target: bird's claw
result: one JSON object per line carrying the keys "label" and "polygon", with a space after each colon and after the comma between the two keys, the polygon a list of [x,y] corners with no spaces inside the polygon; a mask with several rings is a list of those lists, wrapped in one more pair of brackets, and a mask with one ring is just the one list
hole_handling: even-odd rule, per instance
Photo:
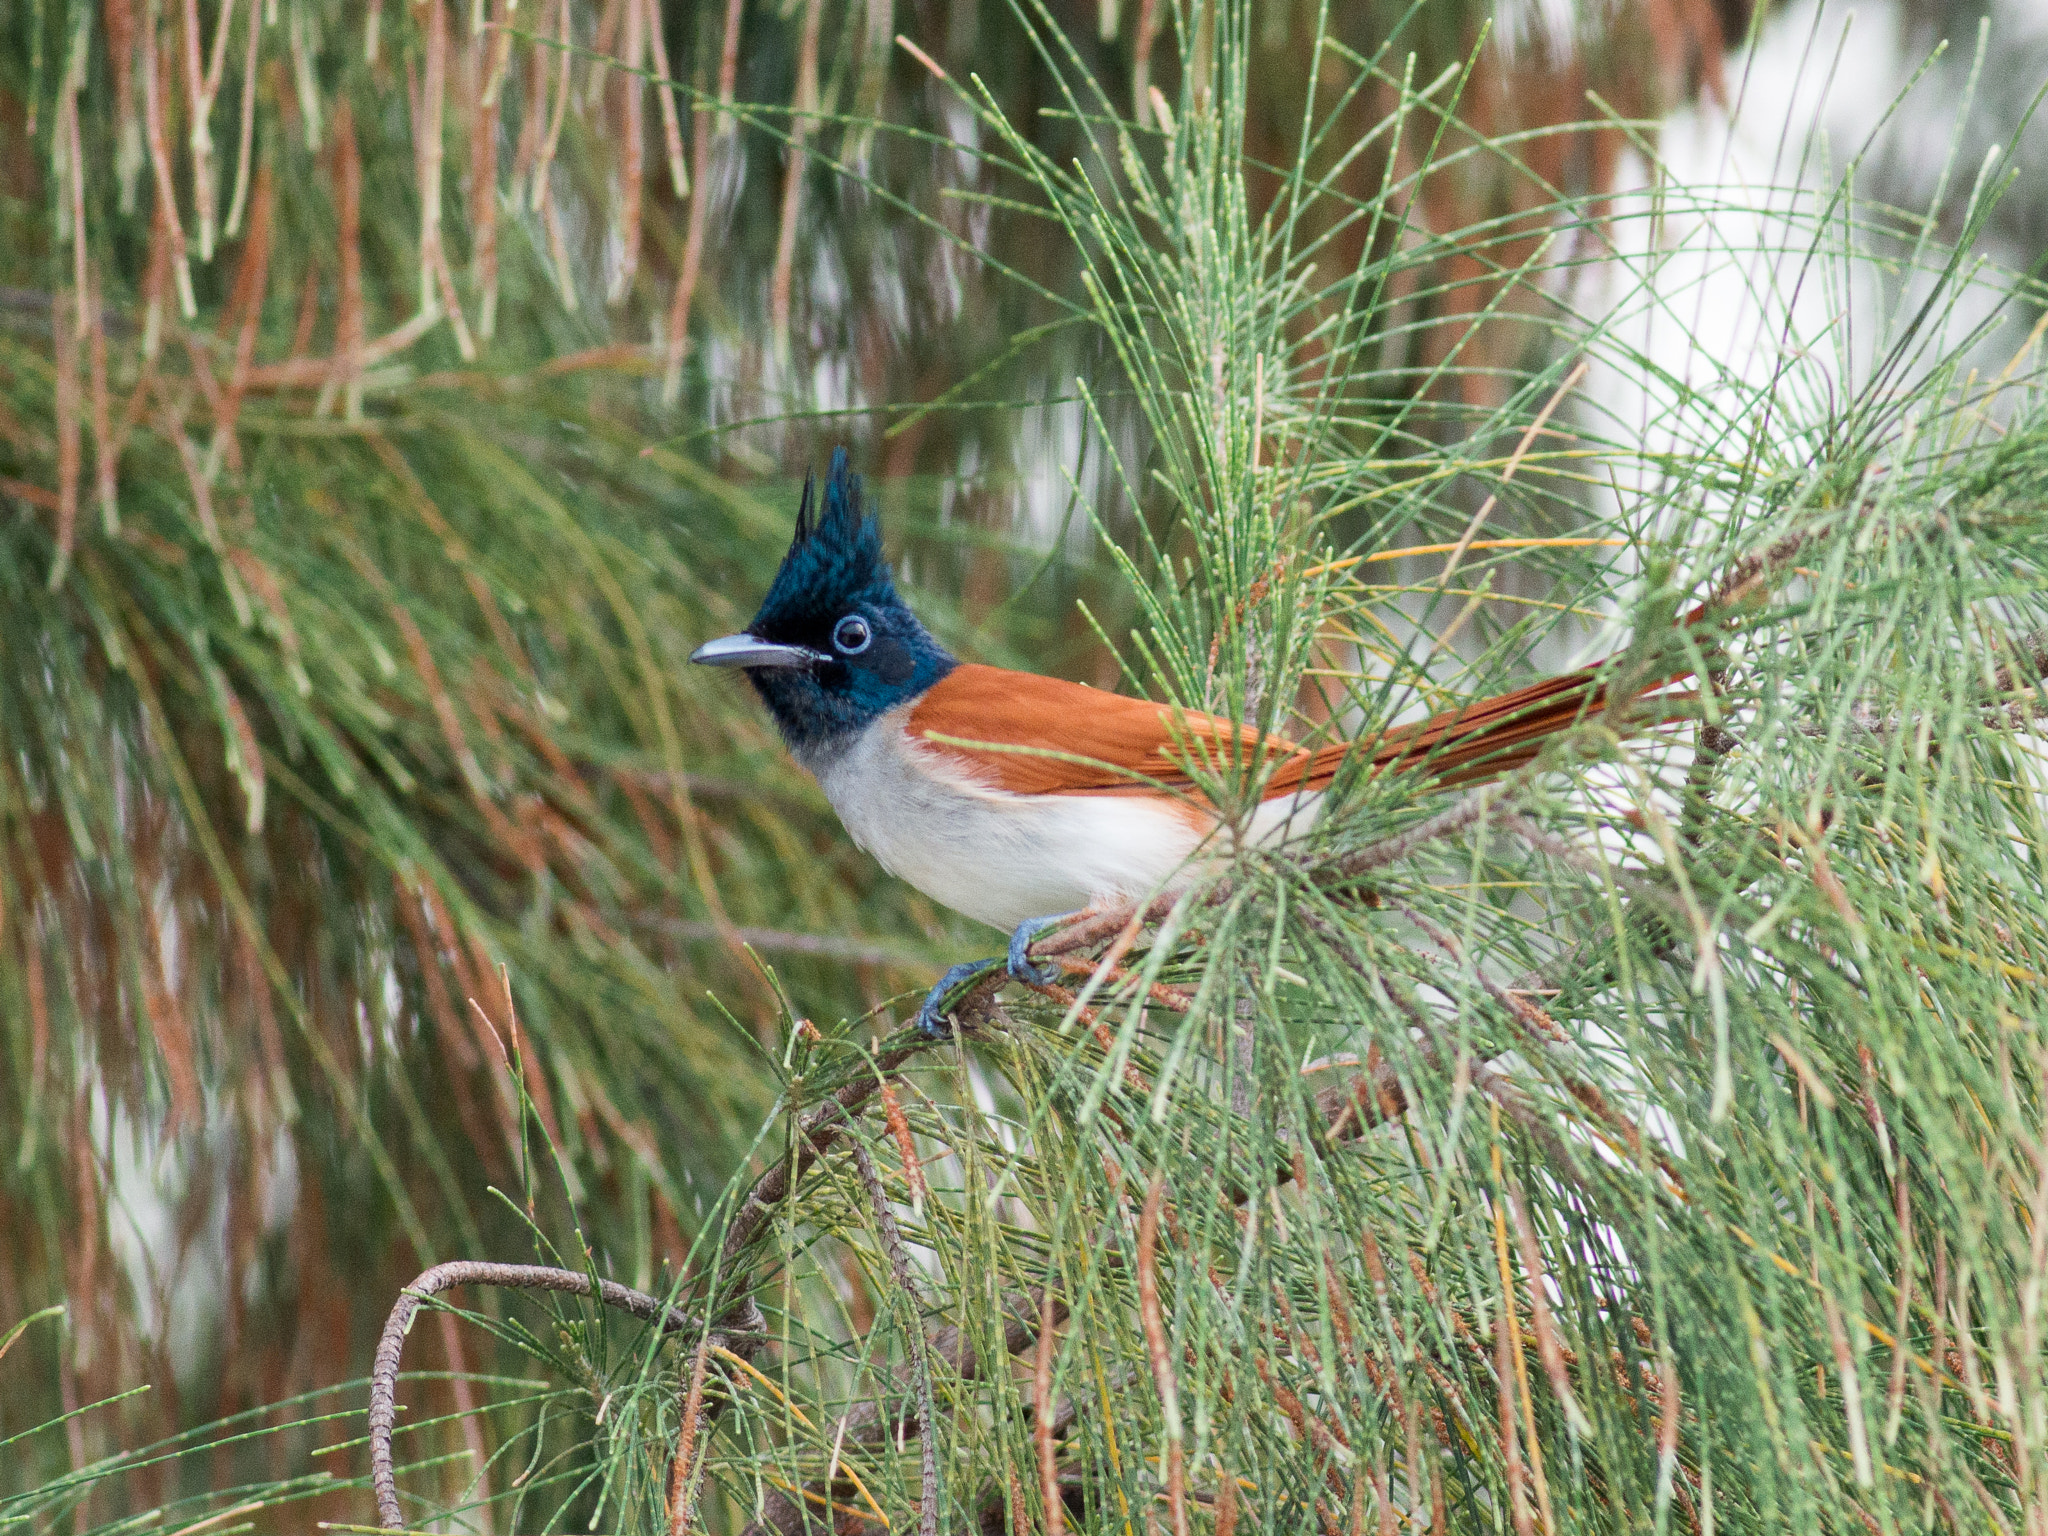
{"label": "bird's claw", "polygon": [[962,962],[951,967],[930,990],[916,1014],[916,1026],[928,1037],[941,1040],[950,1036],[952,1030],[947,1020],[972,983],[982,983],[1001,966],[1010,978],[1029,986],[1042,987],[1054,982],[1061,973],[1056,966],[1034,962],[1029,957],[1029,948],[1040,934],[1067,921],[1072,914],[1061,914],[1056,916],[1028,919],[1019,924],[1012,936],[1005,959]]}
{"label": "bird's claw", "polygon": [[1009,977],[1026,985],[1041,987],[1054,982],[1061,973],[1058,966],[1033,962],[1029,956],[1030,947],[1042,933],[1067,921],[1074,914],[1060,914],[1055,916],[1027,919],[1020,923],[1014,931],[1007,951],[1007,968]]}
{"label": "bird's claw", "polygon": [[966,982],[985,978],[1000,962],[992,960],[961,962],[948,969],[926,996],[916,1015],[916,1027],[932,1039],[948,1039],[952,1031],[947,1021]]}

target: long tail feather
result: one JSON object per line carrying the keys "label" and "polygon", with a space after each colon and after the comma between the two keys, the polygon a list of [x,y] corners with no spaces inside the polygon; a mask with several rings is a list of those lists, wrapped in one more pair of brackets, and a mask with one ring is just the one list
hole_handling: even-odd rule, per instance
{"label": "long tail feather", "polygon": [[[1608,708],[1610,667],[1595,667],[1556,676],[1443,712],[1428,719],[1387,730],[1366,749],[1373,772],[1406,772],[1423,776],[1431,788],[1458,787],[1498,778],[1533,761],[1552,738]],[[1268,788],[1268,794],[1325,788],[1357,747],[1353,742],[1333,742],[1303,759],[1299,776],[1284,769]],[[1636,694],[1643,698],[1690,675],[1685,671],[1659,680]],[[1672,715],[1654,713],[1630,722],[1639,729],[1662,723]],[[1690,694],[1669,696],[1673,705],[1691,702]]]}

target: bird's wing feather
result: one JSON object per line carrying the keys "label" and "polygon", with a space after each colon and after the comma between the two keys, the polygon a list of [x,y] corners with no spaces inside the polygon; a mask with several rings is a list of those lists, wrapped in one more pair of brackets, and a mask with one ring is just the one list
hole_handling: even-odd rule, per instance
{"label": "bird's wing feather", "polygon": [[[922,697],[909,716],[908,733],[991,787],[1018,794],[1145,792],[1153,784],[1190,789],[1189,766],[1222,765],[1234,751],[1258,744],[1257,731],[1207,714],[1125,697],[1068,681],[968,663],[954,669]],[[1309,759],[1290,743],[1268,737],[1269,749]],[[989,750],[961,742],[982,743],[1019,750]]]}
{"label": "bird's wing feather", "polygon": [[[910,716],[909,733],[994,788],[1020,794],[1146,792],[1152,784],[1193,791],[1187,764],[1222,768],[1235,752],[1260,745],[1254,728],[1057,679],[978,665],[961,665],[925,694]],[[1415,772],[1433,790],[1493,779],[1533,761],[1549,738],[1607,707],[1606,668],[1595,667],[1553,677],[1384,732],[1371,742],[1335,741],[1311,752],[1275,735],[1264,738],[1265,750],[1281,759],[1263,789],[1266,799],[1326,789],[1348,757],[1362,749],[1372,772]],[[987,743],[1020,750],[1000,751],[964,746],[960,742]],[[1688,702],[1688,696],[1664,696],[1676,707]],[[1682,680],[1681,673],[1654,686]]]}

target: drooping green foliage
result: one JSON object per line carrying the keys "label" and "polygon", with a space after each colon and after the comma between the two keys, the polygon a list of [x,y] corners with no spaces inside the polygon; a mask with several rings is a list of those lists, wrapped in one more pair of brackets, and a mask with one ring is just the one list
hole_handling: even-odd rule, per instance
{"label": "drooping green foliage", "polygon": [[[744,613],[776,556],[786,511],[645,440],[696,422],[841,404],[784,380],[791,356],[860,358],[776,328],[741,348],[718,313],[666,405],[668,345],[611,350],[590,314],[623,258],[561,209],[507,225],[496,338],[471,369],[439,313],[405,374],[371,370],[359,347],[421,311],[421,230],[364,219],[351,319],[345,142],[278,168],[268,218],[307,221],[246,298],[195,268],[217,330],[178,321],[178,276],[120,220],[120,132],[95,139],[104,252],[112,422],[139,401],[117,468],[117,531],[95,521],[92,350],[53,240],[47,324],[9,336],[10,522],[7,733],[8,1025],[22,1141],[9,1217],[36,1236],[8,1283],[98,1296],[102,1201],[154,1190],[170,1209],[120,1219],[184,1261],[211,1242],[305,1306],[277,1385],[355,1377],[371,1358],[363,1314],[435,1258],[541,1256],[660,1291],[666,1258],[693,1324],[669,1342],[585,1304],[528,1312],[414,1330],[409,1364],[519,1357],[548,1381],[408,1379],[406,1519],[508,1528],[812,1527],[1004,1527],[1358,1529],[2022,1528],[2040,1517],[2044,895],[2031,735],[2044,665],[2038,546],[2048,439],[2032,351],[1972,376],[1982,279],[1963,259],[2001,184],[1965,182],[1923,220],[1860,205],[1849,178],[1784,189],[1761,226],[1752,189],[1683,186],[1607,204],[1477,117],[1466,75],[1326,34],[1276,120],[1259,15],[1196,8],[1136,116],[1100,97],[1055,19],[1031,12],[1034,69],[919,83],[925,109],[971,152],[950,200],[891,181],[889,166],[957,155],[863,117],[807,134],[814,174],[906,220],[937,270],[1041,323],[983,381],[1074,398],[1113,579],[1086,593],[1131,686],[1316,741],[1492,691],[1576,651],[1615,656],[1616,700],[1507,782],[1460,797],[1354,772],[1298,844],[1232,860],[1172,911],[1074,947],[1074,1005],[1018,998],[955,1047],[906,1053],[884,996],[974,942],[899,891],[883,899],[736,695],[680,665],[691,641]],[[342,64],[368,207],[428,176],[395,103],[374,119],[370,88],[491,51],[431,8],[383,17],[383,63]],[[256,1356],[240,1300],[197,1304],[165,1278],[152,1333],[112,1306],[74,1316],[73,1379],[173,1381],[174,1318],[225,1319],[220,1374]],[[357,1432],[321,1425],[96,1476],[94,1521],[336,1443]],[[317,16],[286,7],[261,141],[286,157],[324,96]],[[1728,301],[1716,271],[1747,274],[1754,355],[1718,372],[1655,338]],[[620,325],[673,313],[649,271],[687,267],[688,205],[653,200]],[[797,263],[752,220],[714,312],[759,273]],[[784,1089],[738,1182],[710,1203],[762,1119],[749,1061]],[[813,4],[794,25],[798,106],[819,54]],[[1254,764],[1224,763],[1209,788],[1219,806],[1247,803]],[[1013,610],[972,633],[984,655],[1035,622]],[[58,1380],[34,1330],[6,1369]],[[947,542],[919,527],[911,573],[946,568]],[[720,938],[762,927],[768,980]],[[487,290],[475,265],[455,290],[480,331]],[[1483,212],[1432,188],[1508,186]],[[68,1515],[67,1488],[0,1512]],[[768,142],[803,119],[742,107]],[[38,1462],[90,1461],[47,1427]],[[924,380],[849,397],[929,402]],[[585,105],[613,87],[570,57]]]}
{"label": "drooping green foliage", "polygon": [[[636,113],[650,145],[668,140],[658,97],[594,55],[631,63],[619,7],[555,6],[524,19],[588,46],[574,57],[454,6],[49,6],[1,6],[0,584],[0,1084],[3,1317],[69,1299],[68,1326],[24,1335],[6,1433],[59,1407],[159,1387],[38,1440],[0,1475],[8,1487],[214,1416],[355,1376],[391,1290],[438,1253],[521,1241],[487,1187],[519,1184],[518,1112],[499,1073],[522,1038],[535,1108],[605,1212],[592,1241],[642,1276],[678,1258],[773,1096],[756,1051],[780,1009],[755,957],[772,956],[823,1012],[858,1009],[922,979],[959,938],[926,901],[875,881],[741,691],[683,665],[697,639],[732,627],[775,567],[803,464],[820,449],[806,410],[929,393],[938,335],[987,351],[957,311],[987,285],[956,256],[950,297],[904,281],[935,253],[915,225],[869,241],[826,170],[782,161],[783,140],[672,98],[702,197],[678,198],[664,154],[635,166],[614,129]],[[731,76],[723,6],[665,18],[676,73],[748,98],[789,98],[820,39],[772,13],[746,14],[747,68]],[[924,571],[953,587],[972,559],[1000,571],[1013,481],[991,472],[959,519],[967,538],[931,538],[933,491],[913,503]],[[920,107],[924,72],[864,38],[827,70],[819,104]],[[902,314],[882,328],[826,272],[791,275],[799,230],[757,216],[787,186],[808,254],[895,291]],[[955,464],[982,436],[947,423],[898,445],[895,472]],[[926,204],[959,168],[913,140],[889,167]],[[616,282],[630,185],[640,190],[638,273]],[[987,627],[984,652],[1049,628],[1026,609]],[[773,336],[761,322],[773,270],[796,288]],[[797,422],[709,438],[705,430],[789,412]],[[838,364],[872,369],[856,396],[828,383]],[[863,135],[837,124],[817,138],[851,153]]]}
{"label": "drooping green foliage", "polygon": [[[927,617],[974,654],[1114,677],[1072,599],[1120,623],[1129,601],[1068,528],[1133,515],[1107,480],[1070,499],[1048,467],[1088,451],[1070,379],[1102,370],[1101,344],[1062,307],[1074,260],[1059,231],[1002,205],[949,91],[893,39],[903,29],[951,68],[982,67],[1037,143],[1064,157],[1080,141],[1007,5],[952,6],[942,24],[880,4],[264,3],[0,2],[0,689],[0,1084],[1,1319],[68,1301],[66,1328],[33,1330],[16,1348],[6,1427],[106,1399],[0,1471],[30,1481],[217,1416],[354,1376],[390,1291],[431,1257],[524,1241],[487,1189],[519,1182],[518,1119],[502,1065],[522,1040],[534,1109],[569,1161],[595,1249],[642,1281],[682,1256],[773,1093],[756,1044],[777,1038],[780,1004],[759,956],[822,1017],[856,1011],[925,979],[970,940],[927,902],[874,876],[776,748],[744,691],[680,665],[695,640],[733,626],[774,565],[801,471],[842,434],[891,489],[889,516]],[[1090,62],[1135,94],[1173,74],[1169,8],[1079,4],[1065,25]],[[1641,40],[1573,64],[1617,98],[1646,105],[1693,88],[1688,72],[1638,86]],[[1266,8],[1259,67],[1288,83],[1314,8]],[[1460,54],[1478,13],[1460,4],[1411,29],[1436,59]],[[150,1502],[166,1463],[93,1497],[90,1519]],[[308,1442],[267,1439],[247,1470],[286,1469]],[[1496,52],[1487,67],[1511,104],[1530,65]],[[1449,223],[1502,177],[1442,188]],[[447,1367],[478,1364],[456,1331],[439,1332]],[[1719,20],[1677,29],[1714,57]],[[1366,47],[1396,16],[1347,17]]]}
{"label": "drooping green foliage", "polygon": [[[2041,1511],[2041,1352],[2044,897],[2037,730],[2044,675],[2041,486],[2048,440],[2034,340],[1988,379],[1969,365],[1992,320],[1962,259],[2001,184],[1959,188],[1960,234],[1854,201],[1852,178],[1786,193],[1752,248],[1733,193],[1689,186],[1610,212],[1607,238],[1652,217],[1691,235],[1765,285],[1762,366],[1702,379],[1628,339],[1631,311],[1695,312],[1679,258],[1651,241],[1613,319],[1547,309],[1562,355],[1444,450],[1428,390],[1394,406],[1380,388],[1412,246],[1319,280],[1307,205],[1335,198],[1309,147],[1261,208],[1238,166],[1246,13],[1227,8],[1192,35],[1172,132],[1138,133],[1078,82],[1069,106],[1097,149],[1073,168],[1041,155],[964,81],[1016,177],[1083,253],[1080,309],[1110,341],[1151,434],[1146,461],[1118,460],[1134,498],[1171,509],[1124,565],[1141,605],[1124,657],[1134,683],[1187,704],[1231,708],[1302,738],[1371,729],[1414,701],[1485,693],[1576,632],[1612,657],[1606,702],[1526,769],[1458,797],[1425,794],[1420,776],[1341,777],[1312,832],[1277,853],[1241,853],[1182,899],[1074,929],[1072,994],[996,1010],[955,1048],[874,1052],[871,1020],[789,1030],[786,1170],[746,1195],[681,1280],[678,1342],[607,1384],[621,1409],[558,1477],[557,1518],[660,1527],[679,1516],[754,1528],[1685,1530],[2022,1529]],[[1585,362],[1646,378],[1656,433],[1630,439],[1567,405]],[[1383,132],[1426,138],[1445,103],[1411,88]],[[1803,279],[1843,298],[1823,319],[1771,307]],[[1220,765],[1210,798],[1244,804],[1251,763]],[[1548,577],[1533,593],[1493,589],[1508,559]],[[1400,222],[1400,178],[1354,214]],[[1405,549],[1404,581],[1363,579]]]}

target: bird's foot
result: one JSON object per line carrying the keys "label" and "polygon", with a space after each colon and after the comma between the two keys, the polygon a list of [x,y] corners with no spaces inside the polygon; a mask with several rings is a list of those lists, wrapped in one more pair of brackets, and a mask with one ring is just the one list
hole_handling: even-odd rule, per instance
{"label": "bird's foot", "polygon": [[1041,987],[1056,981],[1061,973],[1056,965],[1033,962],[1029,956],[1030,947],[1042,933],[1065,923],[1078,914],[1067,913],[1023,920],[1014,931],[1007,951],[1007,971],[1011,978],[1029,986]]}
{"label": "bird's foot", "polygon": [[916,1026],[929,1037],[942,1040],[952,1033],[948,1019],[965,996],[1001,969],[1008,977],[1028,986],[1043,987],[1055,981],[1061,974],[1057,966],[1031,961],[1029,947],[1042,933],[1065,922],[1075,915],[1070,913],[1024,920],[1014,931],[1005,958],[963,962],[950,968],[929,992],[917,1012]]}
{"label": "bird's foot", "polygon": [[941,1040],[950,1036],[951,1029],[948,1018],[972,986],[986,980],[1004,962],[990,959],[959,963],[948,969],[927,995],[917,1013],[915,1024],[928,1037]]}

